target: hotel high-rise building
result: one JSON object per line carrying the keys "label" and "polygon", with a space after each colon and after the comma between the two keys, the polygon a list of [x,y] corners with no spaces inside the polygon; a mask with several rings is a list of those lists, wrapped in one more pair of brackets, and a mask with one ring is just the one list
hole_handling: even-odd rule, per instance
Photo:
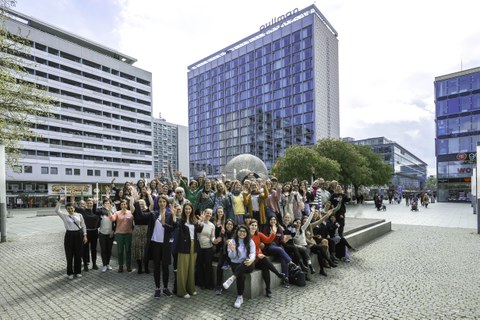
{"label": "hotel high-rise building", "polygon": [[15,11],[8,9],[5,27],[11,33],[28,38],[29,54],[24,60],[27,80],[48,88],[48,94],[58,102],[58,107],[52,107],[52,117],[35,119],[33,129],[42,137],[22,142],[23,156],[17,171],[7,170],[7,194],[9,206],[40,206],[47,205],[47,196],[63,193],[65,187],[85,196],[92,195],[97,183],[108,183],[115,177],[118,183],[153,177],[152,136],[152,100],[151,73],[133,66],[135,59],[119,52]]}
{"label": "hotel high-rise building", "polygon": [[477,157],[477,144],[480,140],[480,67],[435,77],[436,135],[437,179],[437,196],[439,201],[471,201],[471,178],[473,169],[476,165]]}
{"label": "hotel high-rise building", "polygon": [[295,9],[280,16],[261,26],[259,31],[193,64],[188,67],[188,88],[190,159],[190,173],[194,176],[205,170],[208,175],[218,175],[228,161],[239,154],[247,153],[260,157],[269,169],[290,145],[312,145],[320,138],[339,138],[339,100],[338,45],[337,32],[318,9],[313,5],[301,10]]}

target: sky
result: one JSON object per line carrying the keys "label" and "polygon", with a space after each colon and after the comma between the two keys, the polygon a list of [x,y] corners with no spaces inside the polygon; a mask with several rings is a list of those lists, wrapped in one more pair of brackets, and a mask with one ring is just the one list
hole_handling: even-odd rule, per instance
{"label": "sky", "polygon": [[315,4],[337,31],[339,44],[340,110],[340,136],[361,139],[383,136],[398,143],[428,164],[428,174],[435,174],[435,128],[434,77],[480,66],[480,26],[478,22],[479,0],[448,1],[444,0],[328,0],[324,1],[288,0],[245,0],[241,1],[209,0],[158,1],[145,0],[17,0],[16,10],[119,51],[138,60],[134,65],[153,73],[153,116],[158,117],[159,113],[169,122],[188,126],[187,81],[187,66],[258,31],[260,26],[285,13]]}

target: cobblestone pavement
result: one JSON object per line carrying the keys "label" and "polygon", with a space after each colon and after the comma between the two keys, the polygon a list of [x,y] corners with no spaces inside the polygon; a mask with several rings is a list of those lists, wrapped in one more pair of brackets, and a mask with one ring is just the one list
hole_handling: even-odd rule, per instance
{"label": "cobblestone pavement", "polygon": [[153,299],[153,275],[93,271],[83,272],[82,279],[66,280],[65,261],[63,250],[63,233],[36,234],[0,244],[0,319],[58,319],[62,318],[77,319],[149,319],[153,318],[162,319],[480,319],[480,297],[479,293],[480,265],[480,237],[474,229],[468,229],[405,225],[393,225],[392,232],[367,244],[354,253],[350,263],[342,263],[336,269],[327,269],[328,277],[322,277],[315,273],[306,287],[275,288],[272,298],[260,297],[245,301],[241,309],[233,309],[234,295],[228,293],[216,297],[212,291],[199,290],[199,294],[188,300],[177,297]]}

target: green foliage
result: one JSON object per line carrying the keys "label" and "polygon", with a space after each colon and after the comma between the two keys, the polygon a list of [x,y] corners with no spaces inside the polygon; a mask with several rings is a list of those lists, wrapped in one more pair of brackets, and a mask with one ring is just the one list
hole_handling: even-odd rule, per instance
{"label": "green foliage", "polygon": [[340,184],[345,185],[354,184],[360,181],[364,181],[368,180],[368,177],[372,175],[370,168],[369,169],[367,159],[357,150],[353,144],[337,139],[322,139],[317,142],[314,149],[322,156],[334,160],[339,164],[341,169],[338,180]]}
{"label": "green foliage", "polygon": [[392,167],[386,163],[385,163],[382,155],[374,153],[370,146],[360,145],[353,145],[358,152],[366,159],[370,174],[365,177],[364,176],[365,180],[361,181],[357,181],[356,185],[357,184],[362,185],[387,185],[391,182],[392,176],[394,172]]}
{"label": "green foliage", "polygon": [[272,173],[278,178],[280,182],[290,181],[294,178],[296,178],[309,181],[312,174],[320,175],[327,180],[338,179],[340,170],[340,166],[336,161],[323,157],[314,150],[303,146],[294,145],[288,148],[284,157],[279,158],[272,169]]}
{"label": "green foliage", "polygon": [[313,149],[296,145],[292,146],[286,150],[285,156],[278,159],[272,169],[272,173],[279,178],[280,181],[289,181],[296,178],[309,180],[313,172],[316,177],[321,177],[327,180],[337,180],[343,185],[354,185],[357,191],[360,185],[368,186],[373,185],[388,185],[392,178],[393,170],[388,164],[384,162],[382,156],[373,152],[370,146],[357,145],[337,139],[323,139],[318,141]]}
{"label": "green foliage", "polygon": [[436,190],[437,188],[437,177],[432,175],[428,177],[426,183],[426,188],[429,190]]}
{"label": "green foliage", "polygon": [[22,35],[15,35],[7,32],[4,24],[6,18],[3,11],[8,7],[16,5],[14,1],[0,1],[0,144],[6,145],[7,155],[7,163],[12,166],[18,162],[22,140],[29,140],[38,135],[31,130],[32,123],[40,117],[44,117],[49,116],[49,110],[54,101],[46,95],[45,88],[28,81],[29,76],[24,67],[29,63],[24,58],[29,56],[29,51],[28,40]]}

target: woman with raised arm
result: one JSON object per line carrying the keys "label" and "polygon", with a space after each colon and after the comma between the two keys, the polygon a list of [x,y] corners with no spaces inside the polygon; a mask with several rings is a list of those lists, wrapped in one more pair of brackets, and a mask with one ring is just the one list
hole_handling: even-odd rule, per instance
{"label": "woman with raised arm", "polygon": [[[143,199],[139,199],[138,201],[131,201],[130,206],[130,210],[134,217],[134,222],[135,226],[132,233],[132,254],[133,258],[137,263],[137,270],[138,274],[143,274],[143,264],[145,249],[146,240],[148,225],[148,220],[142,219],[141,216],[143,213],[148,214],[151,210]],[[145,265],[145,272],[149,273],[148,265]],[[152,205],[153,208],[153,202]]]}
{"label": "woman with raised arm", "polygon": [[176,250],[178,254],[177,271],[177,282],[176,293],[178,297],[189,298],[193,295],[198,294],[195,290],[195,266],[197,255],[200,249],[197,236],[203,229],[203,221],[205,217],[204,213],[200,214],[201,221],[198,221],[194,214],[194,210],[193,206],[189,201],[183,205],[182,218],[178,225],[178,233],[175,239],[176,243]]}
{"label": "woman with raised arm", "polygon": [[234,221],[229,218],[225,224],[224,230],[220,230],[219,236],[223,239],[218,243],[217,242],[217,247],[220,247],[219,256],[216,273],[217,278],[216,283],[216,287],[215,294],[220,296],[222,291],[223,275],[223,270],[229,268],[230,260],[228,254],[226,245],[229,240],[233,238],[234,234]]}
{"label": "woman with raised arm", "polygon": [[[168,288],[169,272],[169,265],[171,264],[172,248],[172,244],[173,232],[176,226],[176,215],[171,212],[174,205],[167,206],[169,199],[164,194],[157,198],[159,209],[158,211],[149,211],[142,199],[135,203],[135,220],[148,225],[146,236],[145,252],[143,261],[146,271],[151,258],[154,262],[154,267],[153,271],[155,284],[155,290],[154,297],[159,298],[162,293],[169,298],[173,295]],[[160,275],[162,271],[163,291],[160,287]]]}
{"label": "woman with raised arm", "polygon": [[197,264],[197,268],[198,274],[197,281],[202,289],[214,290],[213,279],[213,271],[212,262],[214,250],[213,246],[215,241],[215,225],[210,221],[212,217],[212,209],[208,208],[203,211],[204,215],[203,223],[203,227],[201,232],[197,234],[198,239],[200,246],[200,250],[198,255]]}
{"label": "woman with raised arm", "polygon": [[66,204],[67,213],[61,211],[60,207],[61,205],[61,201],[65,198],[60,198],[55,208],[55,212],[63,220],[66,230],[64,241],[64,246],[67,263],[67,279],[73,279],[75,275],[77,277],[81,277],[82,255],[83,246],[87,241],[87,232],[85,223],[81,214],[75,212],[74,206],[72,203]]}
{"label": "woman with raised arm", "polygon": [[131,265],[131,246],[132,240],[133,224],[134,218],[130,210],[128,210],[128,204],[129,200],[123,199],[120,203],[121,209],[113,214],[109,213],[109,217],[110,221],[116,222],[115,235],[115,240],[117,243],[117,249],[118,261],[119,265],[118,272],[121,273],[124,271],[124,258],[126,255],[126,260],[127,272],[132,272]]}
{"label": "woman with raised arm", "polygon": [[262,277],[265,283],[266,287],[266,296],[271,298],[270,279],[270,270],[281,279],[284,284],[288,282],[288,278],[285,273],[280,273],[273,265],[269,259],[264,255],[261,249],[261,243],[268,244],[272,242],[275,238],[277,232],[276,227],[273,227],[272,233],[268,237],[264,234],[262,232],[258,232],[258,223],[256,219],[252,219],[249,224],[250,234],[255,244],[256,255],[255,268],[262,270]]}
{"label": "woman with raised arm", "polygon": [[226,280],[223,284],[224,289],[228,289],[234,281],[237,281],[237,297],[233,307],[240,308],[243,302],[243,296],[245,285],[245,274],[253,271],[255,258],[255,243],[250,237],[250,233],[246,226],[240,225],[236,230],[232,239],[227,242],[227,248],[228,256],[230,259],[230,264],[232,268],[233,275]]}

